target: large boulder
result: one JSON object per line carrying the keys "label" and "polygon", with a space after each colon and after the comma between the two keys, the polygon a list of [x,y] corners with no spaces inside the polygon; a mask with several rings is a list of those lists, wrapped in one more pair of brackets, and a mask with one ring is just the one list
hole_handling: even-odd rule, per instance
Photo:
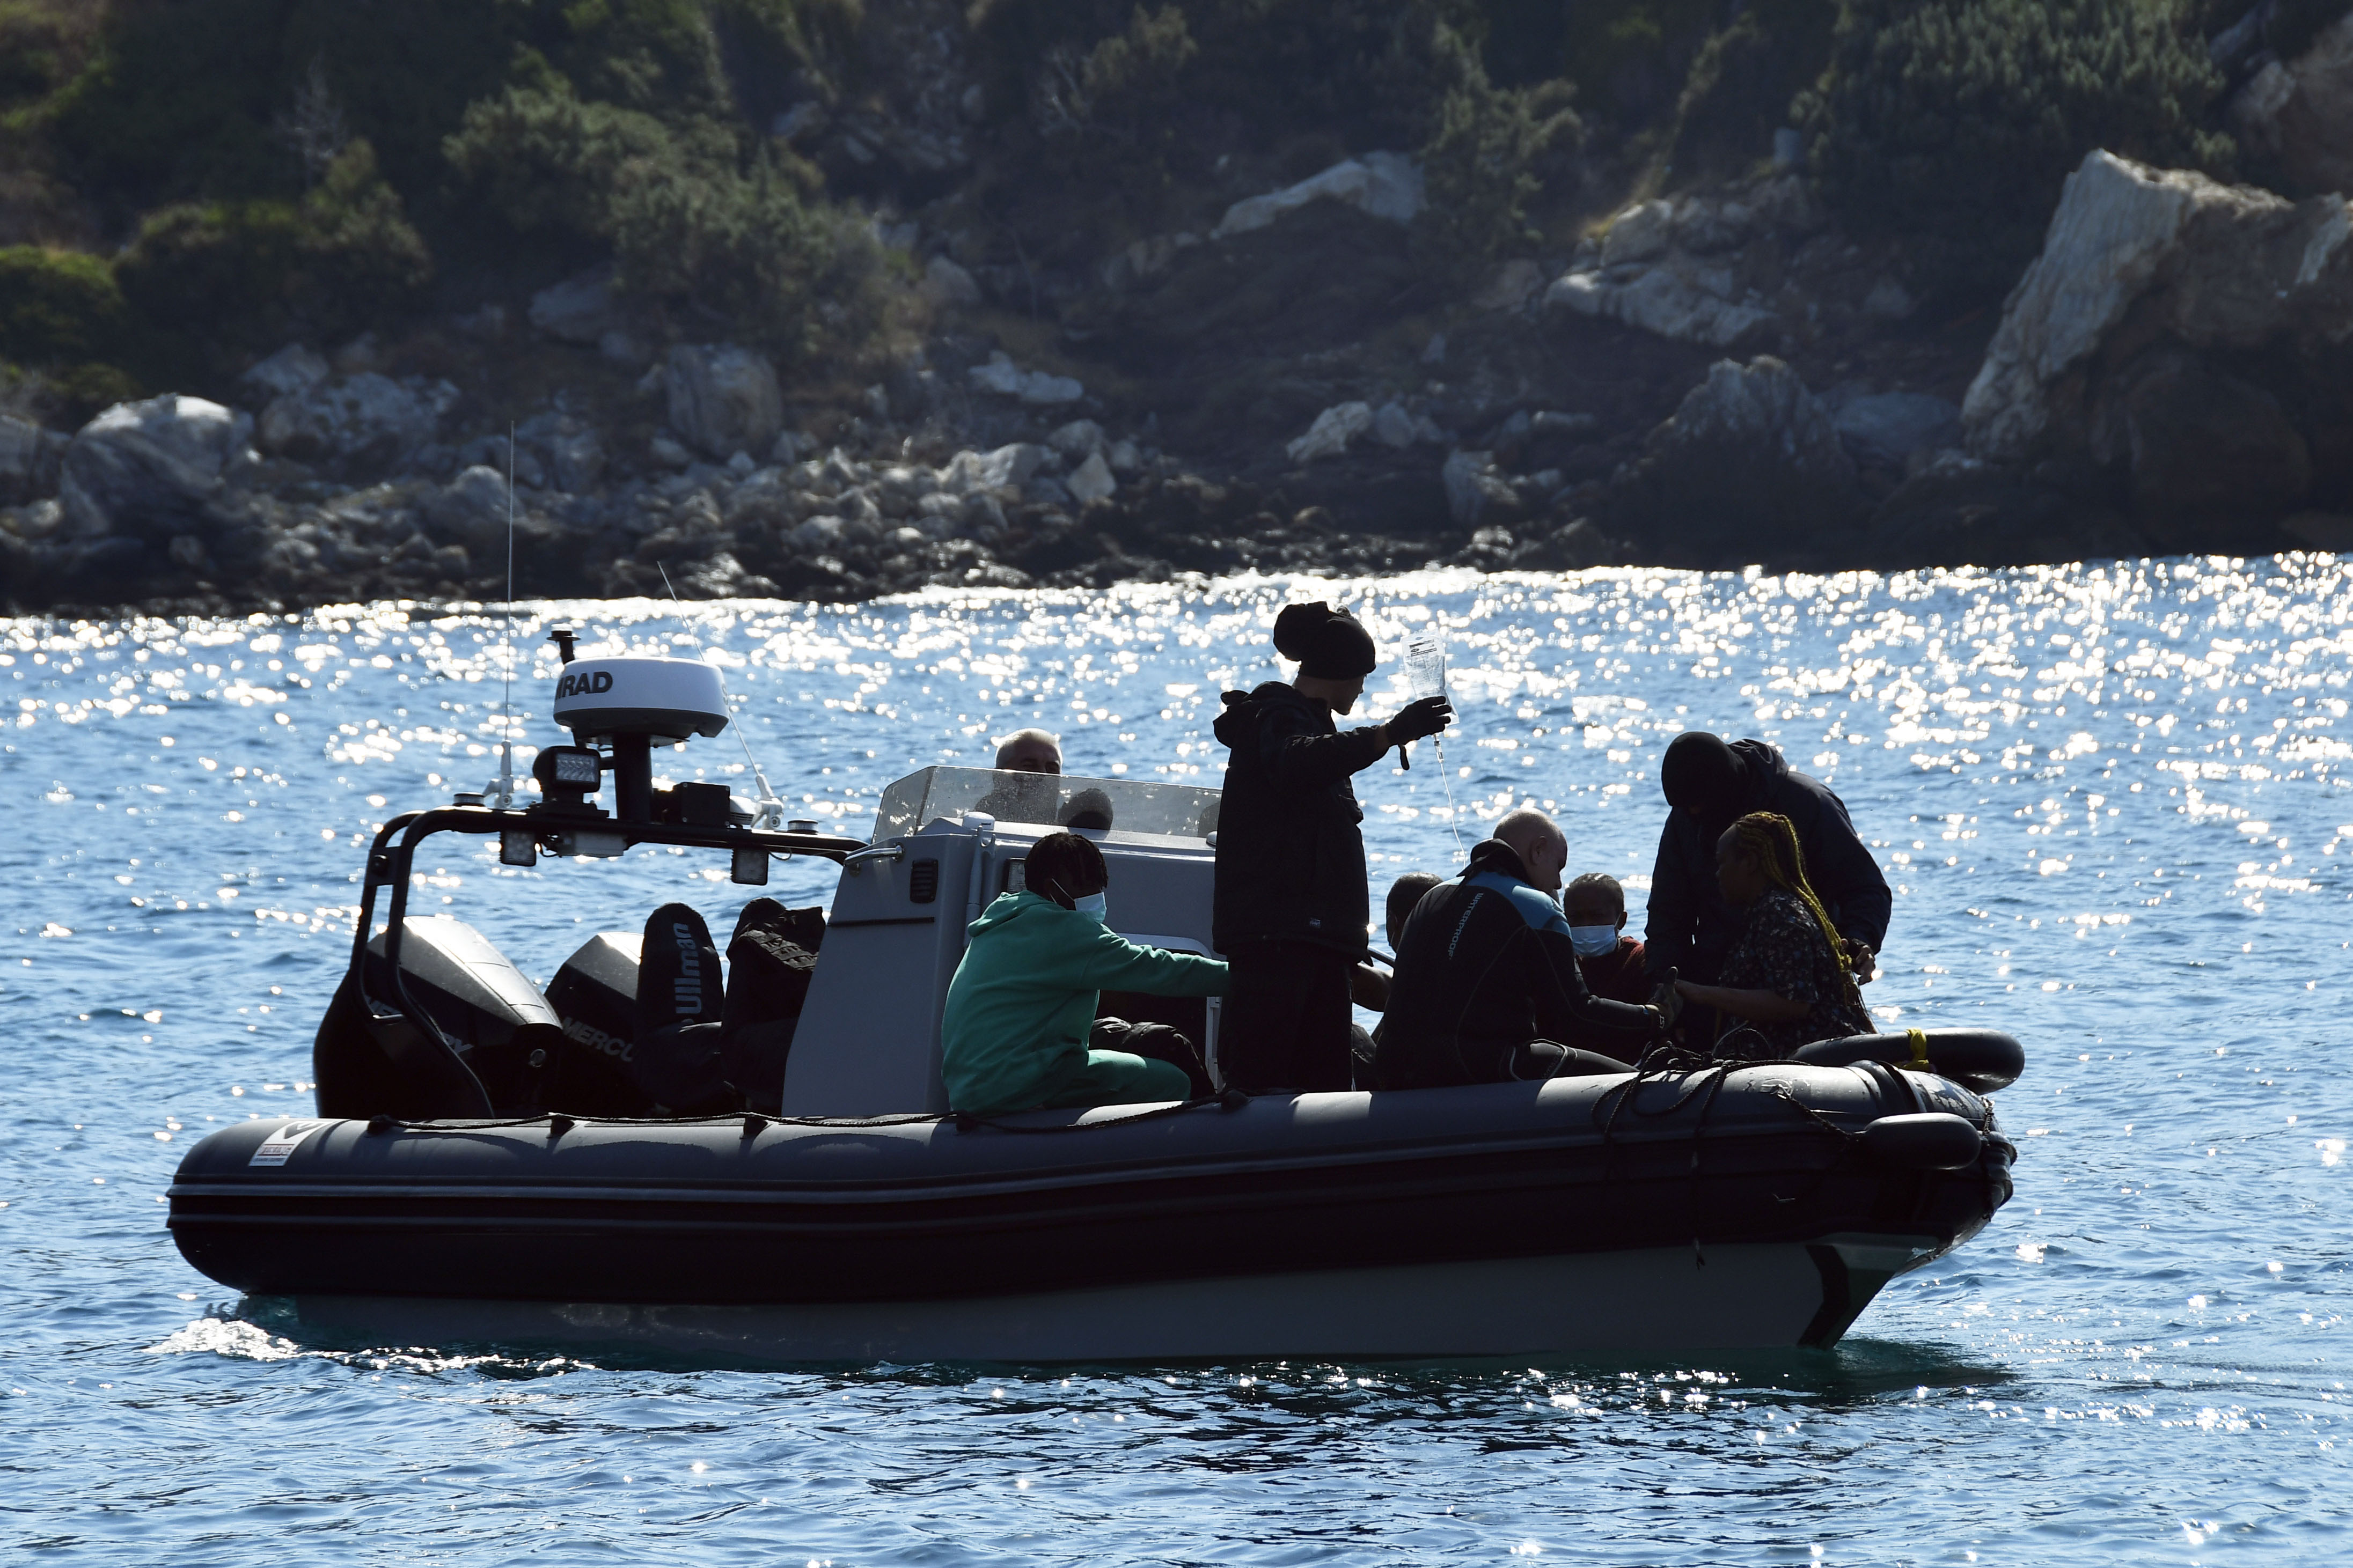
{"label": "large boulder", "polygon": [[261,412],[257,441],[263,451],[293,460],[345,469],[380,471],[398,464],[435,438],[446,416],[460,398],[458,389],[448,382],[414,377],[397,380],[370,371],[340,379],[319,379],[302,388],[275,396]]}
{"label": "large boulder", "polygon": [[2196,550],[2234,518],[2277,518],[2295,509],[2310,489],[2314,470],[2308,446],[2274,395],[2186,353],[2153,355],[2116,392],[2113,437],[2122,440],[2137,518],[2158,552]]}
{"label": "large boulder", "polygon": [[175,394],[116,405],[102,412],[74,436],[64,455],[59,495],[69,527],[83,539],[111,535],[163,540],[195,531],[208,504],[220,495],[227,465],[246,451],[252,426],[251,416],[208,401]]}
{"label": "large boulder", "polygon": [[670,426],[688,444],[723,462],[736,453],[767,453],[784,427],[782,395],[774,368],[765,356],[737,345],[679,345],[671,349],[662,368]]}
{"label": "large boulder", "polygon": [[2108,380],[2137,350],[2164,340],[2195,350],[2246,353],[2289,341],[2341,344],[2353,331],[2353,226],[2345,200],[2329,195],[2295,204],[2264,190],[2223,185],[2195,173],[2153,169],[2096,151],[2068,178],[2041,254],[2009,297],[2002,321],[1964,401],[1962,418],[1968,448],[1979,456],[2010,461],[2084,446]]}
{"label": "large boulder", "polygon": [[1768,355],[1744,365],[1726,359],[1711,365],[1706,380],[1686,395],[1674,416],[1652,431],[1633,482],[1635,516],[1625,520],[1656,537],[1659,547],[1677,559],[1704,564],[1785,558],[1824,547],[1860,524],[1862,504],[1856,472],[1828,412],[1790,366]]}

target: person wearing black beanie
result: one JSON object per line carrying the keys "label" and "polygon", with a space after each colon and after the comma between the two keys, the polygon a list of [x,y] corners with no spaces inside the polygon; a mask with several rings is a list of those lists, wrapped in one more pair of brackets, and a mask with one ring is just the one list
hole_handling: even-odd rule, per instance
{"label": "person wearing black beanie", "polygon": [[1746,913],[1723,900],[1716,875],[1716,841],[1735,820],[1752,812],[1778,813],[1795,825],[1810,883],[1839,931],[1853,973],[1867,981],[1887,933],[1893,897],[1875,859],[1857,834],[1843,802],[1825,784],[1789,767],[1776,747],[1753,738],[1731,742],[1702,731],[1676,735],[1661,759],[1661,788],[1671,809],[1661,836],[1648,904],[1644,948],[1647,971],[1655,983],[1673,973],[1683,981],[1711,985],[1746,924]]}
{"label": "person wearing black beanie", "polygon": [[1349,780],[1395,747],[1443,731],[1453,713],[1442,695],[1419,699],[1384,723],[1339,731],[1334,716],[1351,712],[1378,659],[1373,638],[1353,616],[1320,602],[1286,606],[1276,618],[1275,650],[1300,666],[1294,679],[1228,693],[1213,731],[1229,751],[1219,819],[1212,942],[1229,962],[1230,987],[1220,1017],[1217,1055],[1225,1085],[1252,1093],[1345,1090],[1352,1088],[1350,1013],[1352,974],[1367,955],[1369,901],[1359,806]]}

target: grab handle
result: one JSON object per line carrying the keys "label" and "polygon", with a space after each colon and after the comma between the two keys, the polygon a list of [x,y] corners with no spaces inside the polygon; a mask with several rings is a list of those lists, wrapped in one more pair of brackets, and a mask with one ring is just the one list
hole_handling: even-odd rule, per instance
{"label": "grab handle", "polygon": [[844,858],[842,863],[845,873],[850,876],[859,875],[865,862],[894,862],[904,857],[904,845],[892,844],[856,851]]}

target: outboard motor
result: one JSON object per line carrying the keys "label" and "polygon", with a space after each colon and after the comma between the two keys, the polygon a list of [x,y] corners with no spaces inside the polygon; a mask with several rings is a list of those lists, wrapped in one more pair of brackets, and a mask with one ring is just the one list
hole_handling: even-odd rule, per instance
{"label": "outboard motor", "polygon": [[564,1037],[556,1084],[550,1093],[550,1108],[584,1116],[630,1116],[647,1114],[649,1103],[634,1082],[630,1070],[637,1045],[636,1013],[641,937],[635,931],[607,931],[594,936],[565,961],[546,988],[546,1001],[555,1013]]}
{"label": "outboard motor", "polygon": [[[408,918],[401,942],[400,969],[407,994],[459,1049],[455,1064],[403,1017],[369,1017],[352,974],[346,973],[314,1039],[314,1073],[320,1114],[333,1117],[529,1114],[542,1108],[563,1038],[556,1014],[529,980],[474,927],[445,915]],[[367,990],[380,999],[395,993],[384,933],[368,944]]]}

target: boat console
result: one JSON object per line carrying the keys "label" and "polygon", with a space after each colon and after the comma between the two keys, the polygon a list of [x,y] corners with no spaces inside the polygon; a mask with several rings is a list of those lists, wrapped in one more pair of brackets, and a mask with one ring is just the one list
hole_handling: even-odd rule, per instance
{"label": "boat console", "polygon": [[[818,964],[786,1071],[782,1105],[786,1116],[860,1116],[947,1110],[940,1069],[940,1026],[946,989],[965,950],[967,927],[996,897],[1020,889],[1027,850],[1047,834],[1068,829],[1097,842],[1108,865],[1109,926],[1139,944],[1209,954],[1218,791],[1142,781],[1084,778],[939,766],[903,778],[883,792],[871,845],[847,857]],[[1180,1016],[1153,1017],[1185,1029],[1214,1064],[1217,1004],[1155,1000]],[[1134,1019],[1152,1005],[1141,998],[1113,997],[1103,1011]]]}

